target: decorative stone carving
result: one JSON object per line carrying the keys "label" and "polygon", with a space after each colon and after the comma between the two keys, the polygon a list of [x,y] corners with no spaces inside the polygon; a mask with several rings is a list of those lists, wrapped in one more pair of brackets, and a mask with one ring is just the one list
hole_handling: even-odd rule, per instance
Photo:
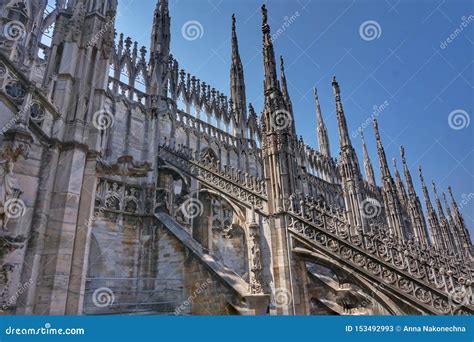
{"label": "decorative stone carving", "polygon": [[[381,188],[360,182],[344,182],[343,172],[350,172],[354,177],[356,153],[351,148],[342,150],[341,161],[337,161],[310,148],[289,129],[277,133],[269,120],[270,115],[290,103],[276,94],[270,94],[269,109],[263,111],[260,125],[251,104],[247,123],[239,120],[238,99],[229,100],[220,92],[179,68],[178,62],[169,53],[169,35],[159,35],[167,38],[153,46],[148,57],[143,47],[138,55],[137,43],[122,36],[114,45],[114,20],[116,1],[108,1],[89,6],[80,1],[56,0],[56,6],[61,15],[51,14],[44,18],[58,17],[45,26],[37,7],[32,13],[17,11],[22,17],[39,18],[34,23],[29,21],[28,46],[19,46],[10,62],[0,56],[0,87],[9,107],[16,107],[14,132],[42,123],[47,107],[55,122],[46,121],[45,133],[54,131],[53,140],[44,135],[35,139],[45,144],[36,148],[37,171],[27,174],[45,179],[50,173],[49,156],[87,138],[80,130],[92,100],[68,91],[76,86],[90,88],[97,104],[121,99],[126,109],[117,104],[116,112],[126,118],[128,124],[115,126],[115,135],[102,135],[101,148],[114,149],[120,145],[117,136],[134,133],[123,129],[142,127],[133,144],[138,153],[157,153],[165,165],[187,180],[178,188],[172,179],[163,181],[163,171],[157,172],[156,188],[142,180],[122,183],[119,176],[143,178],[150,174],[152,163],[135,161],[133,156],[126,155],[109,162],[99,160],[97,170],[100,175],[94,200],[96,212],[120,222],[130,220],[150,220],[153,212],[166,212],[190,231],[208,228],[211,222],[217,238],[242,238],[240,228],[245,219],[236,214],[235,220],[227,220],[225,215],[215,216],[215,202],[204,207],[206,216],[195,221],[184,215],[181,204],[192,199],[189,188],[210,190],[230,200],[244,211],[251,207],[258,209],[263,228],[253,218],[247,240],[223,241],[248,243],[245,278],[249,277],[250,291],[256,294],[262,293],[262,266],[268,276],[286,277],[283,272],[271,272],[272,258],[279,255],[280,239],[274,239],[273,219],[281,219],[281,228],[316,253],[338,261],[378,285],[415,304],[425,298],[429,299],[426,306],[435,313],[472,313],[472,308],[453,309],[448,294],[463,285],[472,293],[473,270],[465,257],[460,260],[422,245],[409,234],[406,242],[390,237],[385,204],[380,216],[366,221],[370,232],[350,226],[348,217],[353,209],[344,207],[343,192],[360,193],[382,201]],[[20,196],[12,171],[17,145],[5,144],[0,159],[0,226],[6,228],[5,203]],[[48,215],[49,192],[56,192],[47,185],[64,184],[73,190],[82,184],[49,178],[47,182],[28,180],[27,184],[40,188],[39,195],[29,200],[40,205],[35,219],[46,219],[41,208],[43,202]],[[54,28],[54,43],[59,49],[42,46],[47,57],[38,59],[38,52],[31,42],[40,38],[46,26]],[[72,80],[61,77],[60,84],[54,66],[72,59],[78,61]],[[81,78],[80,71],[87,67],[83,62],[95,46],[100,60],[88,78]],[[22,245],[22,238],[2,237],[0,228],[0,257]],[[165,17],[155,16],[154,33],[167,32]],[[141,254],[136,266],[140,274],[153,274],[141,262],[151,260],[146,254]],[[70,108],[57,117],[49,110],[63,103],[71,103]],[[55,289],[50,305],[57,308],[56,301],[63,299],[59,293],[75,293]],[[16,70],[14,60],[25,60],[28,55],[36,59]],[[61,53],[61,47],[68,42],[77,42],[72,53]],[[11,264],[1,268],[1,281],[7,282]],[[338,116],[344,116],[338,87],[336,82]],[[80,197],[79,217],[88,216],[81,210],[90,206],[81,204],[89,197]],[[275,158],[274,168],[262,161],[262,156]],[[146,224],[142,238],[148,242],[151,225]],[[39,273],[39,294],[47,291],[41,280],[44,275]],[[265,253],[265,259],[261,259],[260,239],[264,239]],[[16,0],[9,3],[34,4],[39,1]],[[153,247],[159,256],[165,239]],[[448,214],[462,228],[461,216]],[[49,55],[58,60],[44,68]],[[290,175],[291,181],[278,182],[281,175]],[[259,228],[270,230],[271,234],[259,236]],[[166,142],[157,152],[156,138]],[[44,69],[43,91],[37,88]],[[74,157],[74,167],[82,168],[79,158]],[[49,209],[56,208],[57,201],[54,196]],[[463,306],[464,297],[452,297]],[[114,75],[107,74],[109,65],[115,69]],[[267,198],[267,185],[275,198]],[[263,21],[267,26],[268,15],[265,9]],[[297,189],[312,196],[293,193]],[[129,82],[120,81],[122,72]],[[10,156],[5,159],[3,153],[9,149]],[[187,113],[179,108],[184,101]],[[53,223],[45,232],[56,229]],[[286,151],[293,158],[283,158]],[[73,248],[80,248],[80,238]],[[243,82],[230,82],[243,87]],[[54,251],[48,243],[45,249]],[[103,20],[95,20],[100,13]],[[55,149],[47,149],[51,142]],[[87,159],[94,154],[89,150]],[[25,226],[24,231],[35,228]]]}
{"label": "decorative stone carving", "polygon": [[22,102],[25,98],[27,93],[26,89],[22,83],[18,81],[10,81],[5,87],[6,92],[14,101],[18,102]]}
{"label": "decorative stone carving", "polygon": [[107,192],[105,196],[105,208],[119,211],[121,208],[121,203],[120,198],[121,198],[119,185],[117,183],[113,183],[111,189],[107,191]]}
{"label": "decorative stone carving", "polygon": [[212,222],[212,230],[220,233],[224,239],[232,239],[234,235],[233,234],[233,230],[239,228],[238,224],[234,223],[234,219],[233,210],[226,202],[211,196],[209,198],[212,204],[211,210]]}
{"label": "decorative stone carving", "polygon": [[[340,229],[347,226],[345,218],[336,211],[327,210],[324,206],[317,205],[309,205],[303,210],[299,207],[308,204],[298,200],[298,196],[293,196],[288,214],[289,230],[303,236],[315,244],[316,248],[322,248],[328,251],[354,263],[355,269],[364,269],[377,278],[384,282],[400,289],[400,293],[413,298],[431,307],[434,312],[445,314],[452,309],[453,303],[448,299],[454,297],[443,285],[447,283],[442,277],[449,278],[448,285],[460,287],[472,275],[463,263],[458,262],[458,266],[454,266],[452,258],[447,257],[431,249],[422,248],[410,241],[402,243],[387,234],[388,230],[384,228],[380,229],[375,233],[366,234],[362,232],[348,239],[345,230],[342,235]],[[322,217],[316,219],[317,215],[306,214],[316,210]],[[332,233],[337,239],[328,238]]]}
{"label": "decorative stone carving", "polygon": [[7,224],[11,217],[17,217],[17,210],[24,210],[24,204],[22,205],[17,202],[21,192],[16,188],[17,182],[16,178],[13,172],[14,164],[20,156],[25,156],[27,152],[24,145],[21,144],[15,147],[11,145],[6,145],[0,152],[0,222],[2,230],[6,230]]}
{"label": "decorative stone carving", "polygon": [[110,164],[103,160],[100,160],[97,165],[98,172],[104,175],[108,175],[125,176],[135,178],[147,177],[148,172],[152,171],[151,163],[146,161],[144,162],[139,162],[135,161],[133,156],[127,155],[118,158],[115,164],[110,165]]}
{"label": "decorative stone carving", "polygon": [[0,264],[3,264],[4,260],[7,255],[15,250],[23,247],[26,240],[26,238],[25,237],[21,235],[16,237],[12,237],[8,235],[7,236],[5,232],[0,232]]}
{"label": "decorative stone carving", "polygon": [[24,247],[24,243],[27,239],[23,236],[11,237],[4,232],[0,231],[0,294],[0,304],[5,304],[8,300],[7,296],[8,296],[11,278],[10,275],[14,268],[14,266],[5,262],[6,256],[15,250]]}
{"label": "decorative stone carving", "polygon": [[138,213],[139,206],[138,204],[138,200],[136,196],[136,189],[132,188],[131,187],[128,191],[128,196],[127,194],[124,198],[124,211],[127,212],[134,213]]}
{"label": "decorative stone carving", "polygon": [[208,167],[213,164],[204,163],[200,160],[190,160],[189,153],[180,152],[172,147],[166,146],[162,146],[159,151],[159,155],[164,163],[171,165],[187,173],[208,185],[222,191],[239,202],[241,201],[248,205],[260,210],[264,210],[264,203],[267,201],[264,181],[255,177],[249,176],[253,178],[253,181],[248,183],[245,180],[245,175],[228,169],[220,170],[215,167]]}
{"label": "decorative stone carving", "polygon": [[40,103],[36,102],[33,102],[30,107],[30,111],[29,113],[31,120],[32,120],[38,124],[41,124],[45,117],[45,111],[43,107]]}
{"label": "decorative stone carving", "polygon": [[5,304],[8,300],[8,296],[11,280],[11,276],[9,275],[13,272],[14,266],[10,264],[4,264],[0,269],[0,302],[1,304]]}
{"label": "decorative stone carving", "polygon": [[140,217],[152,214],[153,210],[153,197],[155,194],[150,188],[143,188],[136,185],[128,184],[104,178],[102,178],[98,181],[95,203],[95,216],[103,215],[108,218],[115,219],[119,216],[123,216],[127,222],[136,222]]}
{"label": "decorative stone carving", "polygon": [[259,245],[260,241],[259,234],[259,225],[255,222],[255,218],[253,218],[253,222],[251,223],[249,228],[250,230],[250,253],[251,257],[250,264],[250,272],[251,270],[250,282],[251,292],[254,294],[262,294],[263,292],[261,280],[262,274],[261,254]]}

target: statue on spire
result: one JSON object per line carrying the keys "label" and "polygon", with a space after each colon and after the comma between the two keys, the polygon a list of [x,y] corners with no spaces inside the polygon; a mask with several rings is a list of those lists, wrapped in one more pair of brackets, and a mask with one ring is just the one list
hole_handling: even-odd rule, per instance
{"label": "statue on spire", "polygon": [[263,25],[268,25],[268,14],[265,4],[263,4],[261,8],[262,14]]}

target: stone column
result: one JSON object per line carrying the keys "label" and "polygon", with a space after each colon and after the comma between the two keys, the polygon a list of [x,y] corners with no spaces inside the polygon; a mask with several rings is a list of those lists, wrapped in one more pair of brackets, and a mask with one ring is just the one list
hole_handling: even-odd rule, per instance
{"label": "stone column", "polygon": [[31,286],[20,297],[18,301],[21,304],[16,311],[16,315],[31,315],[34,313],[36,293],[38,285],[38,278],[41,267],[41,259],[46,239],[45,233],[48,221],[48,214],[51,203],[51,196],[54,182],[57,170],[55,166],[58,162],[59,156],[59,150],[58,146],[52,146],[49,151],[44,151],[41,155],[42,162],[40,166],[39,185],[36,204],[34,209],[31,230],[26,253],[21,277],[22,283],[31,282]]}
{"label": "stone column", "polygon": [[[57,164],[51,166],[57,169],[53,185],[45,232],[46,239],[41,254],[41,260],[38,270],[39,274],[35,305],[35,314],[65,315],[66,311],[66,306],[68,294],[69,278],[72,271],[72,262],[77,235],[77,224],[81,194],[83,186],[87,147],[77,142],[61,145]],[[80,130],[79,123],[71,123],[70,130]]]}
{"label": "stone column", "polygon": [[97,186],[96,165],[96,157],[92,153],[87,159],[84,173],[83,182],[80,198],[75,237],[73,251],[72,249],[71,271],[69,279],[66,307],[65,314],[78,315],[82,314],[88,265],[92,224],[92,218],[94,214],[95,200]]}

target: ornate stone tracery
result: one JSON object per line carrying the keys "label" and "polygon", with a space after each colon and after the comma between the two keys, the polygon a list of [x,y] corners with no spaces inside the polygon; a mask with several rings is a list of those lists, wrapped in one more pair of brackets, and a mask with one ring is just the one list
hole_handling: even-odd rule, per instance
{"label": "ornate stone tracery", "polygon": [[139,162],[135,161],[133,156],[127,156],[118,157],[116,162],[112,165],[102,160],[98,164],[98,171],[104,175],[108,175],[125,176],[135,178],[146,177],[151,170],[152,172],[151,163],[146,161],[144,162]]}
{"label": "ornate stone tracery", "polygon": [[[413,245],[401,246],[390,237],[385,235],[387,230],[381,230],[377,235],[357,236],[339,235],[339,230],[334,228],[336,220],[341,222],[341,228],[345,225],[344,218],[331,211],[323,211],[325,224],[321,225],[313,221],[303,214],[305,210],[299,210],[293,207],[288,218],[290,223],[289,228],[299,235],[303,236],[324,249],[340,255],[346,260],[354,262],[355,266],[365,268],[369,273],[378,278],[384,283],[396,286],[404,292],[418,301],[431,307],[436,312],[443,314],[447,312],[453,313],[457,306],[448,305],[448,301],[453,295],[448,291],[449,287],[440,286],[437,275],[435,278],[427,276],[427,271],[432,274],[445,275],[445,267],[450,269],[448,283],[458,287],[465,282],[465,277],[472,279],[473,273],[466,265],[458,264],[437,254],[434,250],[416,252]],[[340,242],[335,239],[331,239],[330,236],[340,236]],[[380,259],[392,266],[384,266],[379,260]],[[403,259],[407,260],[409,267],[404,267]],[[344,247],[340,248],[339,243],[344,243]],[[365,247],[370,246],[376,246],[375,249]],[[411,254],[403,253],[410,250]],[[469,297],[465,292],[465,298]],[[431,264],[428,267],[427,261]],[[360,249],[360,253],[355,248]]]}
{"label": "ornate stone tracery", "polygon": [[[319,151],[309,146],[298,136],[282,57],[278,74],[267,8],[263,7],[264,106],[260,118],[251,104],[247,107],[243,65],[238,48],[236,17],[232,21],[232,54],[230,97],[183,69],[170,52],[170,18],[167,0],[160,0],[155,11],[150,53],[129,37],[114,32],[117,1],[72,2],[58,1],[51,12],[42,14],[47,2],[19,0],[1,3],[0,33],[13,20],[28,29],[28,35],[19,34],[8,41],[0,36],[0,96],[9,121],[0,138],[0,240],[1,256],[0,283],[5,289],[0,295],[0,305],[15,286],[14,279],[32,278],[37,286],[21,299],[27,304],[18,313],[80,314],[92,311],[88,301],[97,284],[108,284],[121,291],[119,301],[133,300],[157,310],[146,295],[153,292],[153,300],[173,307],[185,298],[177,289],[189,291],[209,272],[213,291],[203,302],[219,298],[219,305],[244,313],[267,312],[268,296],[273,293],[272,314],[308,314],[312,313],[373,314],[375,305],[384,306],[384,314],[472,314],[472,245],[467,227],[449,187],[452,203],[442,207],[434,187],[436,209],[432,204],[422,176],[423,193],[428,210],[426,220],[401,148],[407,190],[397,170],[393,179],[378,130],[378,122],[374,122],[383,186],[376,185],[372,164],[363,141],[364,180],[348,129],[338,82],[333,80],[341,155],[338,161],[331,156],[328,133],[315,90]],[[10,255],[22,261],[41,259],[35,269],[12,266]],[[7,204],[24,201],[19,217],[8,216]],[[93,120],[98,115],[111,115],[107,129]],[[68,302],[66,309],[51,302],[47,308],[42,298]],[[160,282],[170,274],[170,267],[178,273],[172,284]],[[49,256],[58,260],[52,268],[41,268]],[[49,31],[52,41],[46,45],[41,38]],[[20,160],[26,157],[31,143],[34,159]],[[33,249],[21,250],[31,236]],[[322,263],[315,267],[307,267],[308,263]]]}

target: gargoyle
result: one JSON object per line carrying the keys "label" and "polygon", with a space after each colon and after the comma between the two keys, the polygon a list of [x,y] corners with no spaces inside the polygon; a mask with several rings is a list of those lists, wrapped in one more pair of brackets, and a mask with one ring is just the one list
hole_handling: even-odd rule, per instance
{"label": "gargoyle", "polygon": [[112,165],[103,160],[100,160],[97,167],[98,172],[107,175],[124,176],[131,177],[135,178],[146,177],[148,172],[152,171],[151,163],[146,161],[142,162],[135,161],[133,156],[127,155],[118,158],[116,163]]}
{"label": "gargoyle", "polygon": [[27,239],[22,235],[14,237],[9,236],[3,233],[0,233],[0,264],[2,264],[5,256],[10,253],[17,249],[23,248],[24,247],[24,243]]}

